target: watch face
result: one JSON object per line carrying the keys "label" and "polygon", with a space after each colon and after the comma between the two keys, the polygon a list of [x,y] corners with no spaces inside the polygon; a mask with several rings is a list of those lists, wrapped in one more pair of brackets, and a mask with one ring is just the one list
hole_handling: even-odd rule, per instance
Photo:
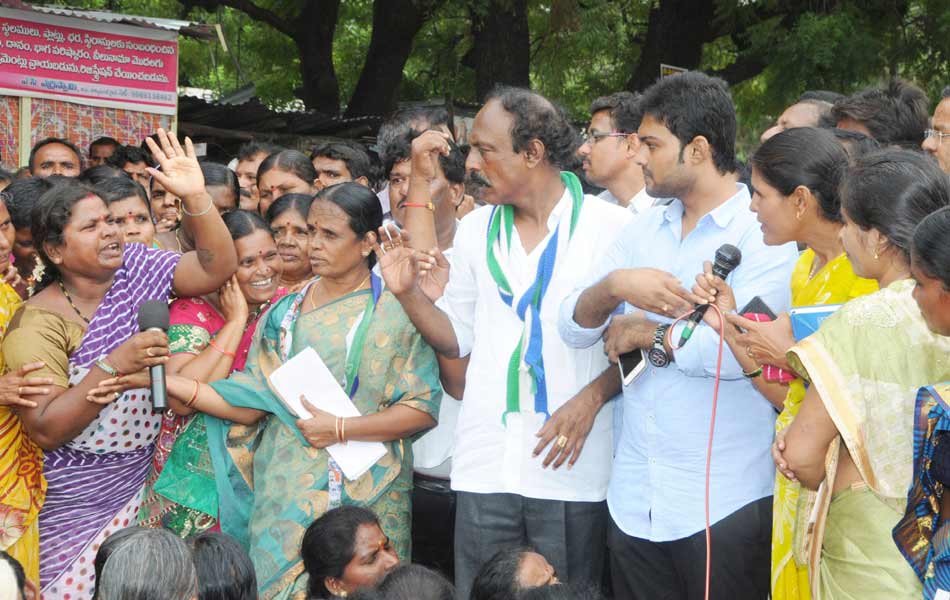
{"label": "watch face", "polygon": [[669,363],[669,358],[664,350],[657,348],[651,348],[648,354],[648,358],[651,364],[657,367],[666,367]]}

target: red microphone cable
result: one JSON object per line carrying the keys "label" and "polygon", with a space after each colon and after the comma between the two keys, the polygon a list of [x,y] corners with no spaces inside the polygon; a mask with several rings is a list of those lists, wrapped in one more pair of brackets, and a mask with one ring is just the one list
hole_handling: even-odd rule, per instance
{"label": "red microphone cable", "polygon": [[[711,550],[710,500],[711,459],[717,410],[719,388],[721,379],[721,370],[723,357],[725,321],[721,311],[713,302],[708,306],[715,311],[720,321],[719,342],[711,412],[709,434],[706,454],[704,503],[705,517],[706,560],[705,579],[705,600],[710,600]],[[693,310],[675,319],[667,331],[667,341],[672,349],[679,349],[672,344],[671,333],[676,324],[691,315]]]}

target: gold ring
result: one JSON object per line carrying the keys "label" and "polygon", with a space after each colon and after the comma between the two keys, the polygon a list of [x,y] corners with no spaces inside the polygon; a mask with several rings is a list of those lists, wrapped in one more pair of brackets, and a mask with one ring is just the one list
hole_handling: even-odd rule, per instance
{"label": "gold ring", "polygon": [[568,437],[564,435],[559,435],[556,440],[555,445],[558,448],[564,448],[566,445],[568,441]]}
{"label": "gold ring", "polygon": [[669,311],[669,306],[668,304],[664,304],[662,308],[662,309],[664,313],[668,313]]}
{"label": "gold ring", "polygon": [[747,346],[746,349],[746,355],[750,358],[754,359],[754,354],[751,348],[751,346]]}
{"label": "gold ring", "polygon": [[116,400],[121,396],[120,392],[114,392],[114,396]]}
{"label": "gold ring", "polygon": [[146,354],[150,357],[154,357],[155,355],[151,347],[148,347],[146,350]]}

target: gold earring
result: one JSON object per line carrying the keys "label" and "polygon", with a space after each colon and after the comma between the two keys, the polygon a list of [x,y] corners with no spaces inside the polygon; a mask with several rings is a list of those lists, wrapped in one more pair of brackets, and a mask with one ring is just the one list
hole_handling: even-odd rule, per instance
{"label": "gold earring", "polygon": [[877,250],[876,248],[874,255],[874,259],[877,260],[879,259],[879,255]]}

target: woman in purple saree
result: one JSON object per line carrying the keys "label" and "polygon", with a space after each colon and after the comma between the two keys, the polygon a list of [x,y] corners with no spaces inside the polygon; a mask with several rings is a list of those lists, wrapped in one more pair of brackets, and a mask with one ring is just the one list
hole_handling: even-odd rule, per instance
{"label": "woman in purple saree", "polygon": [[79,599],[91,597],[94,586],[93,559],[100,543],[113,532],[135,522],[162,414],[153,412],[148,389],[131,389],[116,393],[114,401],[104,406],[86,401],[86,394],[100,381],[117,373],[132,373],[168,360],[167,337],[161,332],[138,333],[136,316],[140,305],[149,300],[167,300],[171,293],[183,296],[203,295],[220,287],[236,269],[236,256],[228,232],[205,190],[202,174],[189,139],[185,151],[174,138],[159,130],[160,146],[148,141],[162,168],[151,175],[183,200],[184,210],[198,250],[183,255],[151,249],[139,244],[125,245],[107,206],[91,189],[71,180],[56,185],[40,198],[32,214],[33,239],[45,268],[35,293],[14,316],[2,347],[10,370],[27,363],[44,361],[43,374],[55,380],[49,394],[36,398],[36,408],[20,409],[20,416],[31,438],[45,450],[44,474],[48,482],[46,501],[39,514],[41,585],[44,597]]}

